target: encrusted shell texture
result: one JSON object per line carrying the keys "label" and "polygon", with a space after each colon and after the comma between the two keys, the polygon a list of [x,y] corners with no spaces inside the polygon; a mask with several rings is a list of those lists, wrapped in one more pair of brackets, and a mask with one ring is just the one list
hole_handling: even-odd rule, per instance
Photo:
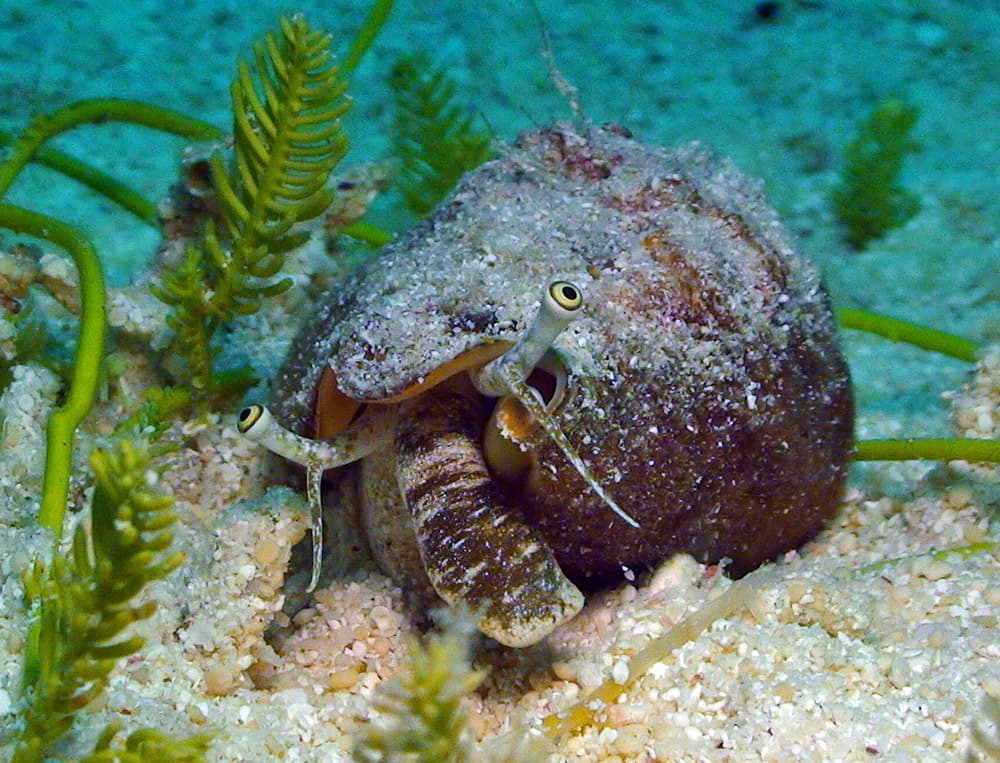
{"label": "encrusted shell texture", "polygon": [[758,184],[695,144],[672,151],[635,141],[622,130],[560,125],[523,134],[501,157],[466,175],[454,193],[428,218],[336,287],[301,333],[279,378],[274,404],[278,417],[298,431],[308,431],[318,377],[327,365],[334,369],[341,390],[353,399],[378,400],[397,394],[470,347],[498,340],[515,341],[535,315],[544,284],[557,277],[577,283],[585,291],[585,314],[560,336],[555,345],[569,372],[569,394],[555,415],[560,427],[606,488],[641,527],[631,529],[604,506],[539,430],[531,443],[539,467],[523,490],[525,514],[546,536],[565,572],[577,580],[619,575],[622,568],[653,564],[675,551],[689,552],[706,562],[728,557],[739,574],[808,539],[836,509],[849,458],[853,412],[848,370],[838,346],[827,297],[815,268],[795,253]]}

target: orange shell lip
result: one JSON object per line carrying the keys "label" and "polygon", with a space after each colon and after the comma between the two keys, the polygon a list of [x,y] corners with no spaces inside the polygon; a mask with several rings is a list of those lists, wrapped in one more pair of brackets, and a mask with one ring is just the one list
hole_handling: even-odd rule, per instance
{"label": "orange shell lip", "polygon": [[521,449],[537,425],[534,418],[522,404],[514,397],[506,397],[500,399],[494,409],[489,423],[486,427],[483,440],[484,454],[492,472],[503,481],[513,484],[521,483],[537,463],[531,450]]}
{"label": "orange shell lip", "polygon": [[344,431],[355,417],[359,409],[366,404],[394,404],[419,394],[464,371],[481,366],[500,356],[512,346],[513,342],[504,340],[476,346],[461,353],[453,359],[435,368],[423,378],[398,393],[382,399],[354,399],[343,393],[337,383],[336,372],[330,367],[325,368],[318,384],[315,408],[315,424],[313,438],[318,439],[327,439]]}
{"label": "orange shell lip", "polygon": [[508,439],[516,443],[522,443],[527,442],[529,437],[536,426],[534,418],[515,397],[507,397],[500,400],[494,413],[500,432]]}

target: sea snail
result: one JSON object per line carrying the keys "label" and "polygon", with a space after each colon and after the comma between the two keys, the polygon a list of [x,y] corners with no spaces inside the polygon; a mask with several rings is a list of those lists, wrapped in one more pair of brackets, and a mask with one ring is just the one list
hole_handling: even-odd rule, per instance
{"label": "sea snail", "polygon": [[[239,432],[306,468],[313,514],[313,570],[309,590],[317,585],[322,549],[322,511],[318,488],[323,471],[358,461],[380,449],[392,447],[396,452],[398,484],[411,515],[422,559],[435,592],[449,604],[469,607],[477,614],[479,630],[513,647],[533,643],[579,611],[585,601],[582,592],[565,577],[543,538],[526,523],[516,506],[493,483],[490,467],[509,476],[523,470],[526,459],[503,435],[500,422],[515,400],[553,431],[568,460],[617,515],[634,528],[639,524],[614,503],[552,422],[540,392],[525,383],[539,364],[553,370],[557,388],[565,387],[565,376],[554,357],[546,357],[555,338],[576,316],[583,303],[581,290],[569,281],[553,281],[545,291],[538,314],[526,333],[498,358],[468,369],[469,382],[442,380],[433,415],[416,410],[415,420],[400,424],[398,406],[372,405],[342,433],[328,440],[311,440],[280,426],[267,408],[257,404],[244,408],[238,419]],[[506,398],[494,410],[488,435],[481,443],[475,438],[481,423],[470,431],[467,422],[478,422],[478,395]],[[504,537],[503,576],[482,561],[483,540],[495,535]],[[508,599],[530,609],[530,615],[513,621],[504,603]],[[554,408],[562,396],[556,393],[547,405]],[[466,370],[460,362],[450,369],[456,373]]]}
{"label": "sea snail", "polygon": [[[425,220],[338,285],[297,337],[276,383],[272,412],[256,404],[241,412],[239,430],[307,468],[317,542],[320,524],[319,481],[322,470],[343,464],[360,500],[367,539],[376,561],[417,599],[439,598],[474,612],[482,632],[511,647],[534,644],[581,609],[584,591],[684,551],[706,562],[728,559],[728,570],[739,575],[810,538],[835,510],[847,470],[853,411],[848,372],[836,341],[828,300],[815,269],[792,250],[757,185],[694,145],[672,152],[633,141],[623,130],[560,125],[524,134],[503,156],[466,175],[454,193]],[[321,546],[315,543],[314,585]]]}

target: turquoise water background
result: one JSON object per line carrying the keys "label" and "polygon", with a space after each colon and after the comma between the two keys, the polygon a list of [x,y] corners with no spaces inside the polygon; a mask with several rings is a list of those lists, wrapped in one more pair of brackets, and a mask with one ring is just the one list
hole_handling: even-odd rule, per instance
{"label": "turquoise water background", "polygon": [[[472,3],[454,1],[400,2],[351,84],[355,105],[345,125],[353,147],[345,164],[384,156],[391,101],[385,80],[400,55],[422,50],[450,69],[470,110],[500,139],[511,140],[521,129],[572,117],[567,100],[556,88],[541,48],[547,37],[560,72],[575,86],[586,119],[624,124],[641,139],[668,144],[701,139],[761,180],[803,250],[823,267],[836,303],[866,307],[951,330],[982,342],[1000,339],[1000,35],[1000,10],[994,0],[806,0],[766,3],[728,1]],[[0,129],[17,130],[32,116],[83,97],[114,96],[158,102],[226,128],[230,120],[228,90],[236,59],[284,12],[302,11],[313,26],[329,29],[343,50],[367,14],[368,3],[96,2],[89,0],[5,0],[0,8]],[[920,148],[905,161],[903,184],[921,198],[921,212],[907,224],[859,254],[844,244],[827,196],[837,180],[843,149],[880,97],[901,97],[921,112],[915,133]],[[946,430],[939,392],[961,382],[963,365],[866,337],[845,337],[862,404],[861,434],[940,433]],[[29,170],[8,197],[80,225],[95,240],[114,284],[124,284],[156,247],[157,235],[107,203],[42,169]],[[174,177],[181,141],[131,126],[103,125],[61,137],[55,144],[129,181],[151,198],[162,198]]]}

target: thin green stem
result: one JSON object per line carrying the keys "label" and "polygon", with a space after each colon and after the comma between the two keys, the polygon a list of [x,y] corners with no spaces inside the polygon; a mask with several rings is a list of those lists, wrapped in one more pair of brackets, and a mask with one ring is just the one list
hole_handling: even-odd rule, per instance
{"label": "thin green stem", "polygon": [[[36,151],[33,158],[34,161],[84,185],[109,199],[150,226],[159,227],[159,222],[156,205],[144,197],[137,191],[104,172],[68,154],[49,147],[43,146]],[[14,138],[10,133],[0,132],[0,147],[11,144]]]}
{"label": "thin green stem", "polygon": [[56,135],[84,124],[97,124],[113,121],[134,124],[173,134],[192,140],[213,140],[223,136],[223,132],[214,126],[172,110],[142,102],[120,99],[88,99],[75,102],[52,113],[36,117],[25,131],[13,144],[10,156],[0,166],[0,198],[4,195],[25,165],[33,159],[44,143]]}
{"label": "thin green stem", "polygon": [[104,275],[96,250],[86,238],[72,227],[60,221],[13,205],[0,203],[0,225],[15,232],[46,240],[70,253],[78,271],[81,296],[80,329],[69,392],[64,404],[53,411],[49,419],[47,428],[46,459],[39,519],[40,524],[51,529],[57,537],[61,536],[68,495],[74,437],[77,428],[90,411],[98,389],[100,367],[103,356],[106,331],[106,305]]}
{"label": "thin green stem", "polygon": [[341,69],[345,77],[350,75],[356,68],[374,41],[389,15],[394,3],[393,0],[376,0],[365,22],[353,40],[341,64]]}
{"label": "thin green stem", "polygon": [[880,314],[856,308],[842,307],[836,309],[837,320],[842,327],[872,333],[892,340],[911,344],[924,349],[936,352],[968,362],[976,362],[976,356],[980,346],[976,343],[939,330]]}
{"label": "thin green stem", "polygon": [[986,541],[967,545],[935,550],[921,554],[882,560],[861,567],[853,571],[855,575],[866,575],[905,561],[910,561],[920,558],[929,558],[936,561],[944,561],[953,556],[958,556],[962,558],[968,558],[980,553],[994,551],[998,546],[997,542]]}
{"label": "thin green stem", "polygon": [[934,460],[949,461],[958,460],[974,462],[1000,463],[1000,440],[991,439],[935,438],[906,438],[904,439],[885,439],[863,440],[856,442],[852,456],[854,460],[863,461]]}

